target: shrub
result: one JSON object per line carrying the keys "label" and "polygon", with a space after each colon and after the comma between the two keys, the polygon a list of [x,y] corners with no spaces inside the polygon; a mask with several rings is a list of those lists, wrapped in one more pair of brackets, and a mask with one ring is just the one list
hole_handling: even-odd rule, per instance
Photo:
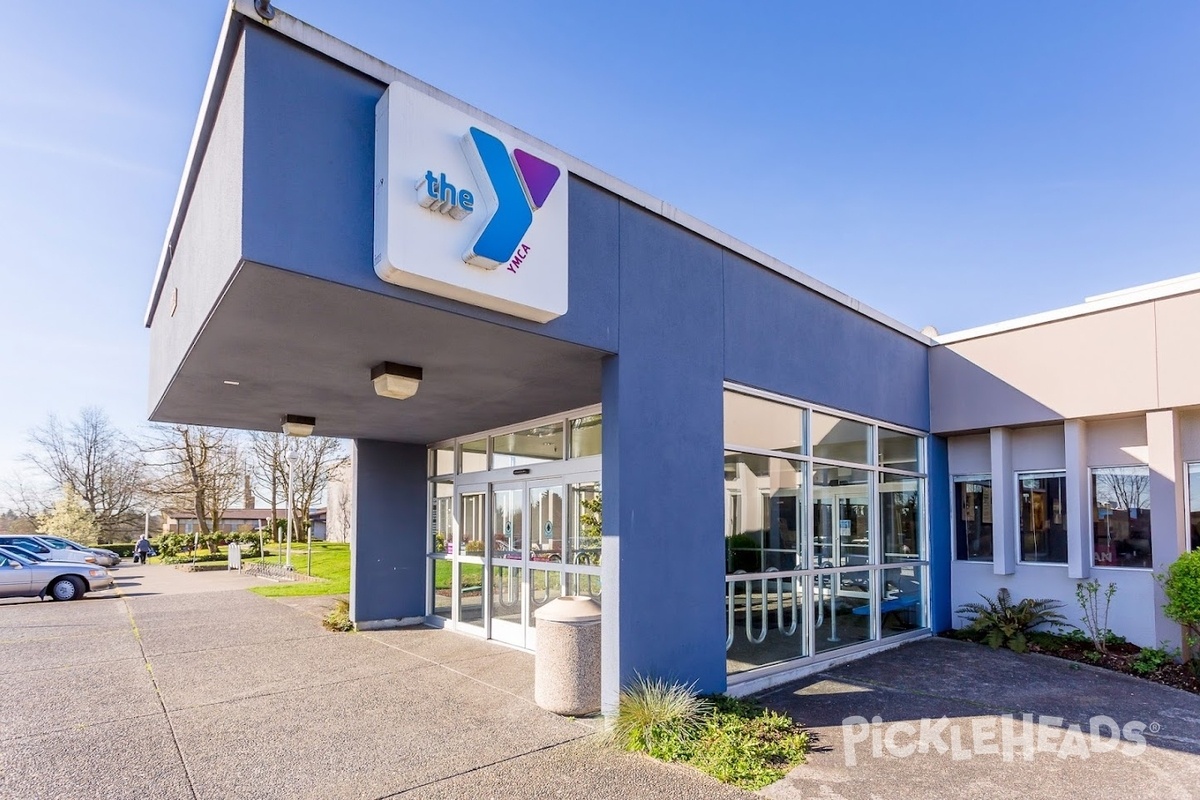
{"label": "shrub", "polygon": [[985,603],[967,603],[960,606],[956,612],[968,619],[968,629],[980,635],[994,650],[1006,645],[1018,654],[1027,650],[1027,634],[1041,625],[1063,624],[1066,620],[1057,610],[1063,604],[1055,600],[1027,598],[1013,604],[1009,590],[1001,587],[995,600],[981,595]]}
{"label": "shrub", "polygon": [[708,709],[708,703],[695,695],[692,686],[668,682],[664,679],[637,677],[620,695],[618,712],[611,733],[616,742],[626,750],[646,753],[657,758],[669,761],[678,759],[699,727],[701,715]]}
{"label": "shrub", "polygon": [[474,540],[466,542],[465,546],[465,553],[471,555],[482,555],[484,552],[484,542],[479,540]]}
{"label": "shrub", "polygon": [[123,558],[132,558],[134,551],[135,543],[112,543],[102,546],[116,553]]}
{"label": "shrub", "polygon": [[1092,579],[1076,583],[1076,599],[1081,608],[1086,631],[1096,650],[1101,653],[1106,653],[1112,637],[1112,632],[1108,629],[1107,624],[1111,601],[1117,590],[1117,585],[1110,582],[1101,596],[1099,581]]}
{"label": "shrub", "polygon": [[1142,648],[1136,657],[1130,664],[1130,668],[1139,675],[1150,675],[1165,666],[1174,662],[1177,652],[1168,651],[1165,646],[1169,644],[1165,641],[1161,643],[1165,647],[1159,648]]}
{"label": "shrub", "polygon": [[335,608],[329,611],[325,616],[322,621],[323,626],[331,631],[340,632],[349,632],[354,630],[354,624],[349,617],[349,601],[342,599],[335,600]]}
{"label": "shrub", "polygon": [[154,543],[154,548],[164,559],[176,556],[181,551],[190,546],[192,539],[186,535],[181,533],[166,533],[159,537],[158,541]]}
{"label": "shrub", "polygon": [[712,710],[704,718],[687,763],[722,781],[745,789],[756,790],[781,779],[792,766],[803,761],[809,745],[809,735],[798,728],[790,718],[747,701],[720,696],[711,698]]}
{"label": "shrub", "polygon": [[1200,652],[1197,648],[1200,643],[1200,550],[1193,550],[1182,555],[1170,566],[1165,574],[1158,576],[1163,588],[1167,601],[1163,609],[1165,614],[1184,628],[1186,640],[1192,648],[1192,669],[1200,675]]}

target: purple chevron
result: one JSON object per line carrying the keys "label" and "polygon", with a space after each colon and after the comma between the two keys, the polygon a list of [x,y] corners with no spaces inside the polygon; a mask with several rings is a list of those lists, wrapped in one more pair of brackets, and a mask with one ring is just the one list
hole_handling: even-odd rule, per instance
{"label": "purple chevron", "polygon": [[560,172],[559,168],[520,149],[513,149],[514,160],[528,197],[534,209],[540,209],[559,178]]}

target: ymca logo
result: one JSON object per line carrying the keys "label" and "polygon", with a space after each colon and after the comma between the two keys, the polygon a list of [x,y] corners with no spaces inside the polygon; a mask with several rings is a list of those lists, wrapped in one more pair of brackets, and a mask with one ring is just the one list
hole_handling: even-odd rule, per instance
{"label": "ymca logo", "polygon": [[[490,196],[482,198],[484,206],[490,213],[474,242],[463,256],[465,262],[491,271],[506,263],[508,271],[515,273],[531,248],[521,242],[532,225],[534,212],[543,206],[560,177],[560,168],[518,148],[514,148],[511,155],[501,139],[471,126],[461,142],[468,164],[481,192]],[[421,206],[459,220],[465,219],[473,213],[479,200],[470,190],[457,188],[448,181],[445,173],[428,170],[417,186],[417,198]]]}

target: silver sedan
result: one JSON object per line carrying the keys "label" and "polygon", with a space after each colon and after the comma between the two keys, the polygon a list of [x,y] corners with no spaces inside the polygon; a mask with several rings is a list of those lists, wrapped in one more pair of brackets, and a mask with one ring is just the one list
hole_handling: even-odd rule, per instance
{"label": "silver sedan", "polygon": [[50,597],[58,602],[79,599],[87,592],[105,590],[113,587],[113,579],[107,570],[100,566],[70,562],[42,561],[14,549],[0,547],[0,598],[21,597]]}

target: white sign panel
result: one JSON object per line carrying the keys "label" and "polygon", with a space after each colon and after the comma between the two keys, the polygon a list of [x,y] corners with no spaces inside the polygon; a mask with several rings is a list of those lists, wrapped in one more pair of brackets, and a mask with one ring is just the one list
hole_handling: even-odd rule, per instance
{"label": "white sign panel", "polygon": [[401,83],[393,83],[378,103],[376,113],[375,216],[374,268],[381,280],[539,322],[546,322],[566,313],[568,297],[568,234],[567,169],[542,152],[499,132],[467,114]]}

